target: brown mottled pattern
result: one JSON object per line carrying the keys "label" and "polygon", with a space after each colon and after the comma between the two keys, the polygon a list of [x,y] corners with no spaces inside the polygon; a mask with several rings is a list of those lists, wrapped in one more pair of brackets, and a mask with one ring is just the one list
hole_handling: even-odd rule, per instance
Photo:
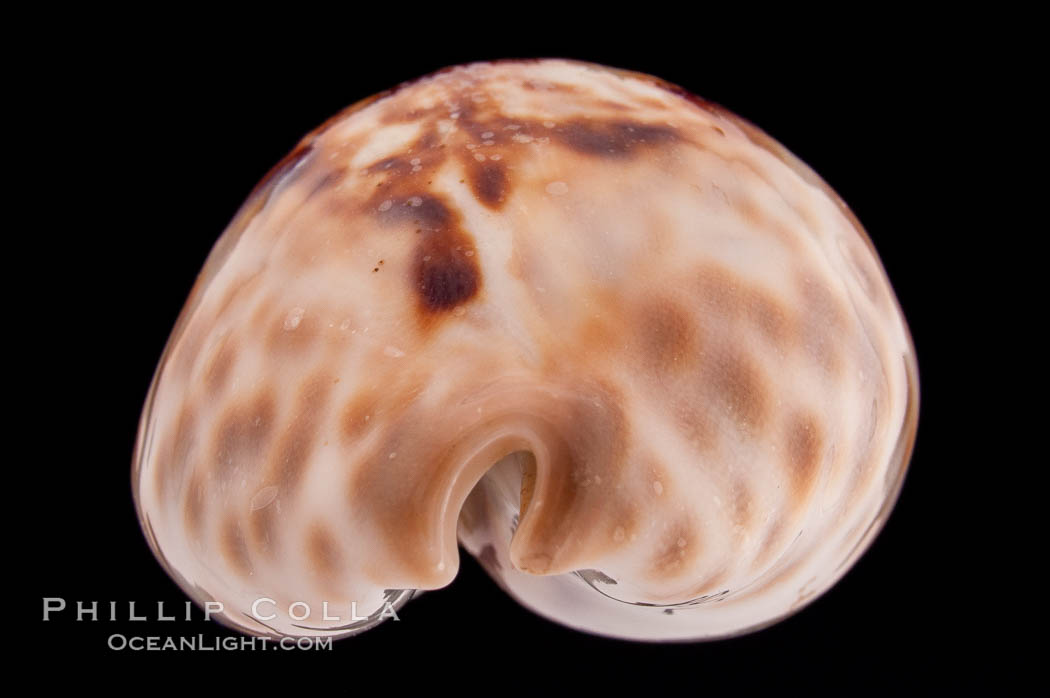
{"label": "brown mottled pattern", "polygon": [[164,441],[159,451],[161,455],[161,461],[156,470],[156,487],[158,492],[170,497],[170,489],[174,481],[184,476],[189,455],[197,440],[197,429],[195,413],[190,406],[186,405],[181,409],[169,438]]}
{"label": "brown mottled pattern", "polygon": [[821,432],[822,428],[819,420],[811,415],[800,414],[791,416],[788,421],[787,434],[787,463],[793,490],[790,496],[792,502],[804,503],[808,498],[817,477],[825,446]]}
{"label": "brown mottled pattern", "polygon": [[276,551],[277,517],[278,513],[276,507],[271,505],[257,510],[253,509],[248,516],[248,524],[251,532],[253,549],[263,556],[272,557]]}
{"label": "brown mottled pattern", "polygon": [[294,496],[306,468],[309,464],[312,451],[318,444],[317,432],[322,415],[326,414],[333,381],[328,375],[323,373],[308,380],[300,390],[294,414],[288,418],[288,425],[275,448],[270,466],[271,474],[269,480],[288,496]]}
{"label": "brown mottled pattern", "polygon": [[[897,496],[916,427],[917,374],[908,332],[873,246],[845,204],[809,169],[750,123],[651,76],[567,61],[537,60],[485,63],[448,69],[354,105],[311,134],[254,191],[211,254],[165,348],[143,415],[134,470],[136,501],[158,556],[194,598],[222,600],[229,622],[249,633],[264,626],[244,616],[258,597],[278,598],[285,606],[265,627],[288,635],[347,634],[340,621],[321,620],[321,603],[354,600],[361,615],[380,611],[387,589],[440,588],[455,577],[460,543],[523,604],[576,629],[635,639],[700,639],[739,633],[783,617],[826,590],[870,543]],[[286,615],[290,601],[306,602],[314,611],[305,625]]]}
{"label": "brown mottled pattern", "polygon": [[641,354],[645,358],[651,360],[653,369],[673,375],[689,370],[694,362],[690,360],[699,352],[699,341],[697,326],[690,311],[672,300],[653,299],[639,311],[637,332],[644,343]]}
{"label": "brown mottled pattern", "polygon": [[249,549],[244,536],[239,519],[231,515],[226,519],[221,532],[221,540],[222,552],[227,562],[236,573],[242,577],[251,574],[252,568]]}
{"label": "brown mottled pattern", "polygon": [[498,209],[504,202],[508,191],[509,181],[504,165],[497,162],[490,161],[476,164],[469,168],[471,183],[475,196],[488,207]]}
{"label": "brown mottled pattern", "polygon": [[694,524],[687,520],[682,520],[674,523],[662,533],[656,548],[656,553],[652,560],[649,574],[658,578],[674,577],[690,568],[690,560],[695,559],[700,553],[700,537],[701,533]]}
{"label": "brown mottled pattern", "polygon": [[741,429],[758,431],[764,427],[772,406],[770,396],[762,370],[746,355],[737,354],[734,350],[725,350],[717,354],[713,364],[708,370],[704,386],[711,386],[711,395],[709,399],[721,407]]}
{"label": "brown mottled pattern", "polygon": [[274,427],[275,398],[270,390],[262,390],[245,402],[232,404],[219,419],[214,431],[213,441],[212,472],[220,477],[229,477],[241,468],[254,468],[271,440]]}
{"label": "brown mottled pattern", "polygon": [[337,543],[324,523],[316,523],[312,529],[306,543],[306,549],[314,572],[321,578],[325,580],[331,579],[338,571],[342,565],[341,555]]}
{"label": "brown mottled pattern", "polygon": [[228,336],[221,339],[218,346],[204,371],[204,379],[210,394],[216,396],[223,390],[230,375],[230,371],[236,356],[236,344]]}
{"label": "brown mottled pattern", "polygon": [[199,546],[203,545],[202,527],[205,514],[204,510],[206,499],[206,488],[207,478],[196,471],[189,479],[185,494],[183,512],[183,522],[186,532],[194,543]]}

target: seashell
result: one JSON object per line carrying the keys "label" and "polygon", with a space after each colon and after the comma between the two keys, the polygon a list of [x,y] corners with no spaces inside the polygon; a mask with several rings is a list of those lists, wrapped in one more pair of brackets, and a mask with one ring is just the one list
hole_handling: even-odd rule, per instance
{"label": "seashell", "polygon": [[905,321],[873,246],[849,208],[810,169],[752,124],[656,78],[569,60],[482,63],[447,69],[351,107],[311,134],[257,188],[217,242],[172,332],[145,405],[132,472],[141,524],[156,556],[187,593],[240,632],[288,635],[351,635],[392,616],[415,591],[442,588],[456,576],[459,542],[509,594],[541,615],[581,631],[637,640],[711,639],[765,627],[804,606],[832,586],[868,547],[890,513],[904,476],[916,431],[918,392],[915,358]]}

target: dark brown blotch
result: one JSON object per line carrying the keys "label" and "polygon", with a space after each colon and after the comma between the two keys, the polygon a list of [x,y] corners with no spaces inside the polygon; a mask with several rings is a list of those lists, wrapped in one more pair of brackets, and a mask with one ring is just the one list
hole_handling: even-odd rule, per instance
{"label": "dark brown blotch", "polygon": [[378,220],[384,226],[392,226],[402,224],[411,224],[421,231],[439,232],[449,227],[453,222],[453,214],[445,204],[439,198],[427,193],[420,194],[392,199],[389,207],[384,210],[378,207],[375,209]]}
{"label": "dark brown blotch", "polygon": [[475,259],[473,240],[461,228],[459,218],[441,199],[429,194],[417,194],[394,203],[388,210],[379,213],[380,220],[387,224],[397,222],[410,224],[422,236],[416,249],[412,273],[412,279],[419,296],[422,309],[429,314],[450,310],[472,299],[479,291],[481,275]]}
{"label": "dark brown blotch", "polygon": [[[473,239],[463,230],[459,215],[448,206],[443,199],[426,190],[418,177],[395,177],[387,180],[388,186],[378,188],[366,203],[366,210],[373,215],[382,227],[397,228],[400,234],[407,228],[420,238],[414,254],[409,279],[418,298],[423,324],[430,324],[436,313],[451,310],[475,297],[481,285],[480,270],[474,258]],[[484,168],[478,165],[473,175],[474,190],[480,200],[495,206],[505,195],[505,175],[501,170]],[[394,171],[403,174],[415,167],[406,156],[383,159],[370,168],[369,172]],[[424,136],[412,151],[421,153],[421,167],[430,162],[429,153],[437,160],[446,157],[433,147],[436,137]]]}
{"label": "dark brown blotch", "polygon": [[562,143],[581,153],[606,157],[628,157],[639,148],[657,146],[675,142],[679,138],[677,132],[669,126],[629,122],[606,122],[582,120],[571,122],[555,129],[555,135]]}
{"label": "dark brown blotch", "polygon": [[446,238],[430,238],[417,250],[416,275],[422,304],[426,310],[434,312],[450,310],[468,301],[477,294],[479,282],[479,272],[472,258],[464,256],[463,250],[452,247]]}
{"label": "dark brown blotch", "polygon": [[509,183],[505,167],[499,162],[487,161],[481,162],[471,159],[472,165],[467,166],[472,189],[477,199],[485,205],[491,208],[499,208],[505,200],[508,190]]}

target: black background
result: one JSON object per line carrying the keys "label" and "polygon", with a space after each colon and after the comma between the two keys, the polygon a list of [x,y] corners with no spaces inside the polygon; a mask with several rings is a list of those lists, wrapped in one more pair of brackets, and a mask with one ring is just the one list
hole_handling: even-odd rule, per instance
{"label": "black background", "polygon": [[[30,590],[18,604],[35,639],[25,639],[23,650],[80,666],[213,666],[228,671],[304,672],[347,685],[366,676],[398,686],[433,686],[448,678],[487,693],[508,682],[542,691],[558,684],[596,690],[637,685],[657,694],[674,685],[683,693],[739,691],[761,684],[780,689],[896,688],[974,679],[987,668],[956,652],[996,642],[982,626],[989,607],[960,609],[963,590],[953,541],[967,535],[949,509],[960,473],[977,457],[957,446],[958,369],[964,362],[951,338],[953,317],[945,311],[943,277],[955,254],[940,243],[951,194],[945,107],[973,89],[971,65],[980,48],[940,44],[941,25],[869,24],[863,16],[805,34],[786,26],[757,36],[740,20],[719,30],[680,18],[685,27],[635,27],[624,17],[617,32],[576,24],[560,35],[531,15],[510,29],[498,11],[486,21],[460,25],[455,16],[397,19],[398,32],[370,31],[368,21],[325,28],[323,19],[290,18],[285,33],[260,38],[239,27],[206,38],[153,23],[147,32],[92,28],[37,47],[36,59],[59,62],[32,79],[35,97],[23,106],[34,125],[16,135],[41,152],[33,166],[35,236],[44,249],[24,258],[33,272],[33,329],[14,328],[11,337],[32,336],[35,388],[21,405],[38,448],[28,468],[35,492],[46,492],[45,504],[23,520],[30,546]],[[658,645],[623,642],[580,634],[535,616],[504,595],[468,555],[453,585],[409,602],[400,621],[336,643],[331,653],[287,652],[137,653],[107,649],[110,634],[231,635],[213,622],[127,623],[126,602],[151,610],[158,600],[180,609],[185,597],[149,552],[133,510],[129,476],[137,422],[157,359],[208,250],[257,181],[305,134],[341,108],[380,90],[450,64],[486,58],[567,56],[654,74],[727,107],[757,124],[819,172],[847,201],[868,230],[881,256],[913,332],[919,359],[922,393],[920,426],[912,466],[895,512],[869,551],[834,588],[799,614],[757,634],[711,643]],[[69,610],[48,624],[39,620],[42,597],[120,603],[123,622],[75,622]]]}

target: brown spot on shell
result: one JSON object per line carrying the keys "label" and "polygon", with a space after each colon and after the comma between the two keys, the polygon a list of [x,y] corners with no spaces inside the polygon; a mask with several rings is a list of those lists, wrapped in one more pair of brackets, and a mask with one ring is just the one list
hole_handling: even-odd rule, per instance
{"label": "brown spot on shell", "polygon": [[703,316],[721,320],[732,325],[739,321],[750,323],[769,341],[780,349],[796,341],[799,331],[794,313],[770,291],[758,284],[752,284],[721,264],[705,263],[696,270],[696,289]]}
{"label": "brown spot on shell", "polygon": [[235,571],[243,576],[248,576],[253,571],[246,541],[240,524],[235,516],[229,515],[223,525],[220,536],[220,548],[226,561]]}
{"label": "brown spot on shell", "polygon": [[556,128],[554,132],[556,138],[571,149],[589,155],[608,157],[627,157],[640,148],[673,143],[679,139],[677,131],[667,125],[648,124],[633,122],[608,122],[580,120],[570,122]]}
{"label": "brown spot on shell", "polygon": [[506,169],[500,162],[489,161],[481,162],[471,159],[472,164],[468,164],[468,170],[471,186],[477,199],[489,208],[498,209],[504,202],[508,191],[509,185]]}
{"label": "brown spot on shell", "polygon": [[709,370],[705,371],[705,384],[709,386],[713,397],[740,428],[752,432],[760,430],[766,422],[771,411],[771,393],[761,368],[751,357],[733,350],[724,350],[717,354]]}
{"label": "brown spot on shell", "polygon": [[196,470],[191,476],[187,487],[184,508],[184,519],[186,531],[191,539],[197,539],[198,542],[202,540],[202,529],[205,507],[206,485],[206,478]]}
{"label": "brown spot on shell", "polygon": [[746,292],[745,307],[745,312],[752,322],[768,340],[778,346],[783,346],[789,339],[791,332],[791,323],[789,310],[769,292],[753,287]]}
{"label": "brown spot on shell", "polygon": [[741,301],[741,280],[727,268],[718,264],[704,264],[697,271],[697,289],[701,305],[707,311],[721,317],[733,317],[739,312]]}
{"label": "brown spot on shell", "polygon": [[369,206],[375,211],[380,223],[386,226],[407,225],[422,237],[415,251],[410,280],[415,289],[424,321],[430,321],[435,314],[450,310],[471,300],[478,292],[481,282],[480,268],[473,256],[475,252],[473,240],[462,228],[459,217],[438,197],[426,191],[396,198],[374,197]]}
{"label": "brown spot on shell", "polygon": [[237,468],[241,467],[251,471],[258,467],[260,458],[269,442],[275,426],[275,400],[270,389],[265,388],[258,391],[249,401],[229,407],[220,420],[214,436],[212,461],[217,475],[227,477]]}
{"label": "brown spot on shell", "polygon": [[341,431],[346,440],[351,443],[356,442],[367,430],[376,425],[375,416],[378,403],[378,398],[373,394],[366,392],[357,395],[344,407],[340,421]]}
{"label": "brown spot on shell", "polygon": [[[565,355],[574,351],[573,347],[586,347],[587,354],[593,362],[622,345],[624,319],[621,311],[622,301],[619,294],[600,290],[588,294],[586,305],[580,304],[588,309],[579,319],[580,327],[574,334],[565,336],[562,342],[555,344],[545,352],[544,361],[549,370],[556,370],[560,366],[564,365]],[[537,297],[544,294],[536,292]]]}
{"label": "brown spot on shell", "polygon": [[270,466],[270,481],[275,483],[283,493],[294,494],[317,442],[317,432],[321,419],[325,415],[332,384],[332,380],[328,375],[321,373],[306,381],[300,390],[295,411],[288,426],[280,438]]}
{"label": "brown spot on shell", "polygon": [[417,255],[416,270],[422,304],[428,310],[433,312],[449,310],[469,300],[476,294],[478,287],[478,268],[457,250],[452,249],[445,240],[433,240],[421,247]]}
{"label": "brown spot on shell", "polygon": [[[378,201],[375,209],[378,220],[383,226],[388,226],[408,224],[413,228],[422,232],[439,233],[451,227],[455,221],[453,213],[439,197],[425,192]],[[385,195],[380,195],[376,198],[383,199]]]}
{"label": "brown spot on shell", "polygon": [[798,413],[790,417],[787,424],[786,464],[788,468],[792,484],[791,501],[793,508],[800,509],[809,496],[816,482],[824,452],[824,439],[819,419],[814,414]]}
{"label": "brown spot on shell", "polygon": [[321,579],[328,580],[342,568],[342,554],[334,537],[324,523],[318,522],[312,527],[308,535],[305,547],[308,559],[315,574]]}
{"label": "brown spot on shell", "polygon": [[[450,310],[471,300],[478,292],[481,279],[480,270],[474,257],[473,240],[460,227],[458,218],[442,201],[431,195],[418,195],[408,200],[410,211],[399,215],[412,215],[421,226],[423,237],[416,249],[413,276],[418,293],[421,307],[428,315]],[[391,210],[405,208],[396,205]]]}
{"label": "brown spot on shell", "polygon": [[688,570],[699,554],[699,540],[695,530],[688,520],[674,522],[661,536],[656,553],[651,561],[649,573],[653,578],[664,579],[678,575]]}
{"label": "brown spot on shell", "polygon": [[638,326],[643,343],[644,361],[659,373],[673,372],[695,366],[692,360],[698,349],[698,332],[688,313],[674,301],[662,299],[646,303],[640,309]]}

